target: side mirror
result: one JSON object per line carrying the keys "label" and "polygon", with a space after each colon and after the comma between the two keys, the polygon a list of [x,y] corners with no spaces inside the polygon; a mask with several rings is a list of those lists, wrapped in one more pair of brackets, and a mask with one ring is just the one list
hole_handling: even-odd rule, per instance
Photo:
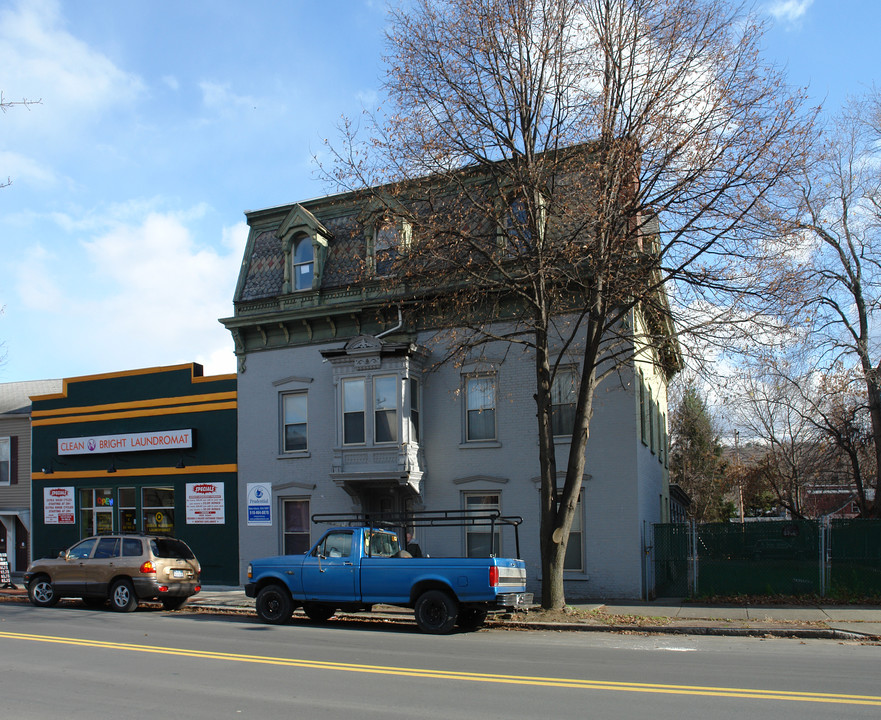
{"label": "side mirror", "polygon": [[58,557],[62,559],[67,559],[67,551],[65,550],[63,550],[58,553]]}

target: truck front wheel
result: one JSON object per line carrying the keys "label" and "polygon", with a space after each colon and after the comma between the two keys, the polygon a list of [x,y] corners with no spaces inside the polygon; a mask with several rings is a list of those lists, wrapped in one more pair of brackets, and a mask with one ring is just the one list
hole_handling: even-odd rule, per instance
{"label": "truck front wheel", "polygon": [[289,621],[293,612],[293,601],[286,589],[278,585],[274,584],[267,586],[260,590],[256,598],[255,606],[257,614],[262,621],[271,624],[283,624]]}
{"label": "truck front wheel", "polygon": [[432,634],[448,634],[455,625],[458,614],[458,603],[448,593],[438,590],[428,590],[419,597],[415,606],[415,619],[420,629],[424,632]]}

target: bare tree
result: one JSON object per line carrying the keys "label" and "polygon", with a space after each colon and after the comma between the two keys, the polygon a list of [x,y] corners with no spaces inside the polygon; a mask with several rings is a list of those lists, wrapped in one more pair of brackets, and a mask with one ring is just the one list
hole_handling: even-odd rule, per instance
{"label": "bare tree", "polygon": [[[756,259],[770,228],[757,218],[777,203],[776,187],[801,161],[809,135],[799,96],[788,90],[779,71],[760,62],[761,25],[751,13],[720,0],[417,0],[392,13],[388,39],[385,110],[366,116],[369,137],[362,142],[353,123],[346,123],[344,145],[337,149],[336,181],[345,189],[374,188],[375,201],[390,215],[404,218],[412,227],[412,241],[394,255],[399,295],[411,297],[425,326],[446,327],[447,357],[459,360],[492,343],[520,344],[533,354],[541,475],[542,606],[552,609],[564,605],[563,561],[582,482],[594,395],[600,382],[617,375],[626,383],[633,363],[650,363],[674,374],[679,361],[673,321],[676,308],[688,307],[691,330],[708,332],[716,315],[729,317],[733,300],[764,294]],[[552,386],[568,350],[581,355],[570,449],[561,488],[554,456]]]}
{"label": "bare tree", "polygon": [[860,507],[867,517],[881,517],[881,497],[870,500],[866,492],[881,475],[881,348],[878,343],[877,328],[881,306],[881,136],[881,99],[877,91],[866,98],[852,101],[826,131],[823,154],[801,181],[797,190],[801,216],[798,226],[801,242],[797,244],[805,253],[805,291],[792,319],[810,335],[815,365],[827,375],[839,366],[856,366],[864,388],[860,404],[867,408],[871,429],[875,468],[867,483],[857,482]]}
{"label": "bare tree", "polygon": [[[38,104],[42,101],[38,99],[34,101],[25,98],[20,101],[7,101],[0,90],[0,111],[5,113],[10,109],[16,106],[20,106],[28,109],[31,105]],[[11,178],[7,178],[7,181],[0,182],[0,189],[9,186],[11,183]]]}

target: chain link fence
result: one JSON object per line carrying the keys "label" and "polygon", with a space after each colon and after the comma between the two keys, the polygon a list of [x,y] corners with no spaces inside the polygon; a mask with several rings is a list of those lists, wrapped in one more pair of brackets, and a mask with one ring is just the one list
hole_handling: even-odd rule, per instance
{"label": "chain link fence", "polygon": [[681,524],[659,524],[653,526],[652,543],[647,549],[653,572],[655,597],[763,595],[818,595],[845,599],[881,594],[881,520],[821,520],[778,520],[741,523]]}

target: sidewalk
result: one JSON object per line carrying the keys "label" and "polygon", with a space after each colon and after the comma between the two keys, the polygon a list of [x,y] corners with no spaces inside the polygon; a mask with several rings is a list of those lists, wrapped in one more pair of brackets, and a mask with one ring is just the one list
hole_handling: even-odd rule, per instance
{"label": "sidewalk", "polygon": [[[672,599],[661,599],[654,601],[613,601],[575,604],[560,612],[548,613],[538,610],[504,615],[487,623],[491,626],[523,629],[569,631],[669,633],[692,635],[787,637],[872,641],[881,641],[881,606],[833,605],[716,605]],[[254,600],[246,597],[241,587],[205,586],[199,594],[189,600],[184,609],[254,614]],[[342,617],[382,620],[412,621],[412,610],[388,606],[375,606],[371,612],[339,613]],[[0,601],[27,602],[27,592],[18,578],[15,589],[0,589]]]}

